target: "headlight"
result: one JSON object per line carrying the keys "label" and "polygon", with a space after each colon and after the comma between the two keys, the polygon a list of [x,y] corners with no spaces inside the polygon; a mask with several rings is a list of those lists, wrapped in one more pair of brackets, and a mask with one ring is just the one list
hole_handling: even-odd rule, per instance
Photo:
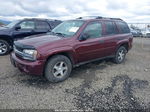
{"label": "headlight", "polygon": [[37,50],[25,49],[23,50],[24,56],[23,58],[29,60],[33,61],[36,60],[38,52],[37,54]]}

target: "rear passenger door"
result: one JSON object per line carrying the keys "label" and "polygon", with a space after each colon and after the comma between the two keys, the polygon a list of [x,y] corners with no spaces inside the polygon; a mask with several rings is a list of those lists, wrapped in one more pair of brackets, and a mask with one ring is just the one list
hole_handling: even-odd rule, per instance
{"label": "rear passenger door", "polygon": [[105,27],[104,38],[103,36],[105,43],[105,56],[113,56],[115,53],[116,46],[117,38],[119,38],[119,34],[118,36],[119,32],[115,23],[116,22],[110,21],[105,21],[103,22]]}
{"label": "rear passenger door", "polygon": [[36,21],[36,26],[35,30],[36,34],[40,34],[49,32],[50,30],[51,32],[51,29],[49,25],[46,21]]}

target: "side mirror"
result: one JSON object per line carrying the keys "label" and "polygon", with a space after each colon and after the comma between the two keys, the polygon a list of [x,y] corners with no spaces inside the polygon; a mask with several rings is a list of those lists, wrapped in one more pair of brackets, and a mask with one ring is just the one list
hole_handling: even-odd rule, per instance
{"label": "side mirror", "polygon": [[20,26],[16,26],[15,29],[16,30],[18,30],[22,28]]}
{"label": "side mirror", "polygon": [[88,33],[83,33],[79,38],[79,40],[83,41],[84,40],[88,39],[90,36],[89,37]]}

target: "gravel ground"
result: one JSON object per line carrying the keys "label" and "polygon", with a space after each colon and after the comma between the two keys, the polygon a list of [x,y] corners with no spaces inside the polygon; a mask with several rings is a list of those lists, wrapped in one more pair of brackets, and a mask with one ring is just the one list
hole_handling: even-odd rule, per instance
{"label": "gravel ground", "polygon": [[9,60],[9,56],[4,56],[0,57],[0,109],[47,109],[68,110],[80,110],[109,109],[113,109],[117,110],[124,109],[139,110],[146,109],[150,108],[150,39],[140,38],[135,38],[132,50],[128,53],[126,59],[124,63],[118,65],[113,63],[109,60],[105,60],[92,63],[84,65],[74,69],[70,78],[63,82],[54,84],[55,83],[50,83],[46,81],[43,77],[32,76],[22,73],[11,65]]}

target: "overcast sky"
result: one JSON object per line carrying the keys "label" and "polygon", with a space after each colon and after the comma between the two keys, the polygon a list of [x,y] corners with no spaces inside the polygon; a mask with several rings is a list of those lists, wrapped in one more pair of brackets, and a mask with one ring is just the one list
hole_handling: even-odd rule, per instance
{"label": "overcast sky", "polygon": [[62,19],[70,19],[82,16],[88,16],[97,15],[107,17],[116,17],[121,18],[128,22],[149,22],[150,24],[150,0],[0,0],[0,19],[12,20],[24,18],[33,17],[43,18]]}

